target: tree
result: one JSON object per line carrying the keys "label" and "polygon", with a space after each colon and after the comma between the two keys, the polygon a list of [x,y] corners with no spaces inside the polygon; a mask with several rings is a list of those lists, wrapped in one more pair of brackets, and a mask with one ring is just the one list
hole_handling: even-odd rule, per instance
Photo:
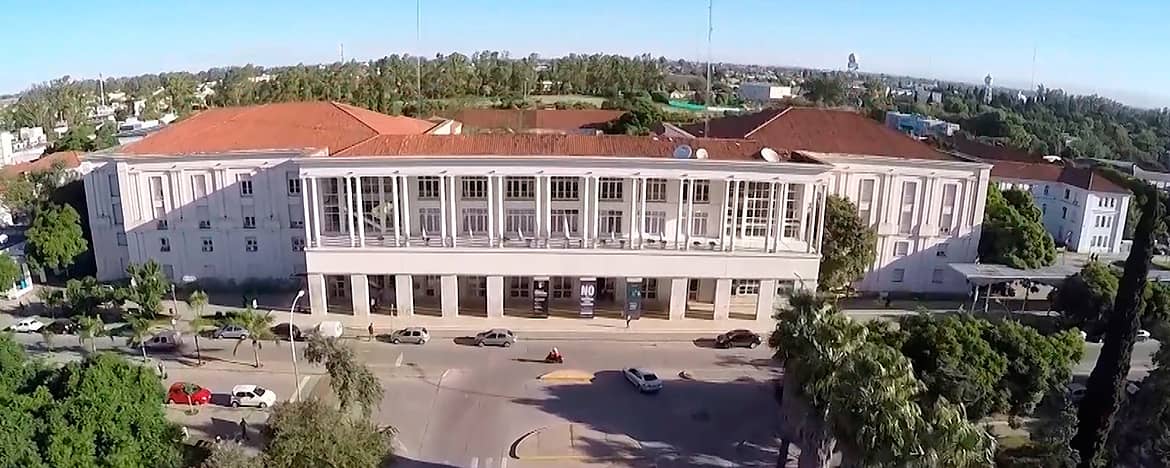
{"label": "tree", "polygon": [[1055,260],[1055,243],[1039,221],[1038,211],[1032,202],[1030,194],[1020,191],[1001,192],[995,184],[990,184],[988,190],[982,236],[979,245],[979,257],[982,262],[1002,264],[1021,269],[1036,268],[1051,265]]}
{"label": "tree", "polygon": [[71,466],[114,467],[131,466],[180,467],[179,430],[167,421],[161,403],[165,395],[158,377],[148,369],[132,364],[117,356],[100,353],[55,368],[43,367],[25,357],[10,337],[0,337],[0,393],[0,426],[5,428],[5,437],[0,438],[0,466],[27,467]]}
{"label": "tree", "polygon": [[96,353],[96,339],[105,333],[105,326],[100,316],[83,316],[78,318],[78,332],[79,342],[83,344],[85,340],[90,340],[91,353]]}
{"label": "tree", "polygon": [[212,447],[211,454],[203,462],[199,468],[265,468],[263,455],[257,456],[253,456],[246,451],[243,446],[236,444],[218,444]]}
{"label": "tree", "polygon": [[143,362],[146,362],[148,359],[145,346],[146,342],[151,336],[150,332],[152,325],[149,319],[139,316],[127,315],[126,320],[130,327],[131,334],[127,340],[127,345],[137,345],[141,350]]}
{"label": "tree", "polygon": [[1079,420],[1077,433],[1072,442],[1073,447],[1080,453],[1081,467],[1093,466],[1101,462],[1116,414],[1119,408],[1124,385],[1129,371],[1133,345],[1139,325],[1142,294],[1145,288],[1153,249],[1155,231],[1159,229],[1165,210],[1159,192],[1151,187],[1145,187],[1135,194],[1141,205],[1141,212],[1130,254],[1127,258],[1114,303],[1114,309],[1106,325],[1103,345],[1096,364],[1087,381],[1085,396],[1081,403],[1078,415]]}
{"label": "tree", "polygon": [[[273,323],[273,317],[269,314],[261,314],[249,308],[236,314],[228,320],[228,323],[238,326],[248,331],[248,339],[251,343],[254,354],[254,367],[258,368],[261,367],[258,353],[262,346],[262,341],[275,339],[270,329]],[[235,345],[233,349],[233,356],[237,352],[240,345],[245,340],[240,340]]]}
{"label": "tree", "polygon": [[56,160],[48,169],[21,174],[8,175],[0,178],[0,201],[17,217],[31,217],[36,209],[49,203],[51,196],[68,178],[64,162]]}
{"label": "tree", "polygon": [[384,391],[378,379],[368,367],[359,361],[352,348],[334,338],[328,338],[314,335],[310,339],[304,353],[305,359],[314,364],[324,364],[330,377],[330,385],[338,399],[343,412],[351,409],[353,404],[359,405],[364,416],[368,417],[372,411],[382,400]]}
{"label": "tree", "polygon": [[100,306],[111,303],[115,300],[115,294],[109,289],[102,286],[93,276],[88,276],[79,280],[73,279],[67,280],[64,298],[65,307],[74,315],[91,315],[96,314]]}
{"label": "tree", "polygon": [[147,317],[153,317],[162,310],[162,298],[172,285],[163,272],[160,265],[153,260],[148,260],[145,264],[130,264],[127,268],[127,273],[130,278],[130,284],[123,290],[124,297],[139,306],[143,314]]}
{"label": "tree", "polygon": [[1119,466],[1170,466],[1170,347],[1162,344],[1153,359],[1155,366],[1145,378],[1136,394],[1132,395],[1117,419],[1117,425],[1111,439],[1113,461]]}
{"label": "tree", "polygon": [[997,388],[1005,376],[1008,363],[1006,357],[996,351],[983,337],[984,327],[988,325],[986,321],[979,321],[969,317],[962,318],[951,316],[937,318],[926,313],[904,318],[899,321],[899,332],[905,337],[900,350],[912,363],[915,374],[931,392],[953,402],[964,405],[969,417],[976,419],[1007,408],[1007,393]]}
{"label": "tree", "polygon": [[202,312],[208,301],[208,297],[206,293],[201,290],[196,290],[191,293],[186,301],[188,305],[196,312],[196,316],[190,321],[188,325],[191,329],[195,344],[197,353],[197,360],[198,364],[202,365],[201,349],[199,341],[199,336],[201,331],[208,326],[213,325],[210,320],[202,316]]}
{"label": "tree", "polygon": [[35,209],[32,223],[26,232],[26,253],[29,265],[33,270],[42,272],[47,268],[55,270],[70,267],[76,258],[88,249],[88,244],[83,235],[79,216],[76,210],[67,204],[63,206],[50,203],[46,207]]}
{"label": "tree", "polygon": [[346,414],[315,399],[279,404],[273,409],[267,428],[269,439],[264,451],[266,466],[296,468],[314,468],[323,466],[351,468],[386,466],[393,458],[392,443],[394,434],[392,430],[380,429],[364,419],[349,418]]}
{"label": "tree", "polygon": [[819,76],[807,80],[800,85],[803,90],[803,97],[817,104],[825,106],[838,106],[844,104],[846,100],[846,87],[844,82],[838,78],[826,76]]}
{"label": "tree", "polygon": [[846,199],[834,195],[827,198],[821,259],[818,289],[831,291],[845,288],[861,278],[874,261],[876,253],[876,231],[858,216],[856,207]]}
{"label": "tree", "polygon": [[45,349],[51,351],[53,350],[54,333],[48,328],[50,327],[45,326],[40,329],[40,333],[42,338],[42,343]]}
{"label": "tree", "polygon": [[1084,265],[1081,271],[1066,278],[1060,287],[1054,291],[1051,300],[1053,309],[1064,314],[1070,325],[1080,327],[1088,332],[1096,333],[1104,325],[1113,308],[1113,300],[1117,293],[1119,279],[1107,265],[1099,262],[1092,261]]}
{"label": "tree", "polygon": [[6,289],[11,286],[24,277],[23,270],[21,266],[6,253],[0,253],[0,289]]}

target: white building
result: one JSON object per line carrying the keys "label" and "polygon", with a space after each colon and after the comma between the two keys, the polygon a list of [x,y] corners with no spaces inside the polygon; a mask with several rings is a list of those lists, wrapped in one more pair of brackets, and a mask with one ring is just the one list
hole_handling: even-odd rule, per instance
{"label": "white building", "polygon": [[126,265],[156,258],[169,276],[240,282],[257,278],[285,280],[295,273],[306,274],[312,311],[341,310],[359,315],[377,313],[496,316],[539,312],[617,314],[630,297],[649,314],[675,319],[690,315],[770,320],[773,295],[757,293],[795,286],[816,287],[820,220],[830,165],[799,154],[776,154],[757,142],[620,136],[550,135],[442,135],[460,131],[460,125],[386,116],[336,103],[292,103],[206,111],[115,152],[88,157],[97,167],[85,178],[99,279],[123,277]]}
{"label": "white building", "polygon": [[960,125],[922,115],[889,111],[886,115],[886,124],[889,128],[918,137],[934,136],[949,137],[960,130]]}
{"label": "white building", "polygon": [[[962,276],[946,266],[951,263],[973,263],[976,259],[991,165],[954,157],[851,111],[804,108],[790,108],[782,110],[771,109],[752,114],[712,120],[709,125],[711,137],[753,139],[774,148],[796,151],[832,165],[828,180],[829,193],[846,197],[856,204],[862,217],[868,219],[878,234],[877,256],[871,270],[855,287],[865,292],[923,293],[962,293],[970,288]],[[685,127],[693,134],[702,136],[704,123]]]}
{"label": "white building", "polygon": [[784,86],[767,83],[744,83],[739,85],[738,92],[739,97],[745,101],[752,102],[764,102],[782,99],[795,96],[791,86]]}

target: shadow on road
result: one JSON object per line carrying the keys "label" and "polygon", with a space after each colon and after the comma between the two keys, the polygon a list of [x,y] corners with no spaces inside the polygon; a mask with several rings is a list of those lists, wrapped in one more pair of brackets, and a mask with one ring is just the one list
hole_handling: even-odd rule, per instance
{"label": "shadow on road", "polygon": [[515,403],[532,406],[585,428],[608,434],[625,434],[640,442],[637,447],[597,437],[573,441],[583,455],[600,459],[655,460],[668,455],[683,457],[689,466],[705,459],[715,465],[731,466],[775,463],[774,456],[758,449],[746,450],[745,447],[774,447],[779,424],[778,407],[769,381],[743,378],[728,382],[668,379],[660,393],[653,395],[640,394],[618,371],[598,372],[591,384],[565,384],[546,387],[544,398],[513,399]]}
{"label": "shadow on road", "polygon": [[433,468],[446,467],[455,468],[457,465],[453,465],[416,460],[405,456],[397,456],[393,464],[396,468],[401,467],[426,468]]}
{"label": "shadow on road", "polygon": [[693,340],[693,344],[697,347],[704,348],[709,348],[713,349],[718,348],[715,339],[711,338],[698,338]]}
{"label": "shadow on road", "polygon": [[551,363],[542,358],[538,359],[526,358],[513,358],[513,361],[525,363],[547,364],[554,365],[552,364],[560,365],[564,363]]}
{"label": "shadow on road", "polygon": [[231,405],[230,401],[231,399],[231,395],[227,393],[212,393],[210,401],[210,404],[217,406],[230,407]]}
{"label": "shadow on road", "polygon": [[467,346],[476,346],[475,338],[468,336],[463,336],[461,337],[457,337],[453,339],[453,342],[458,345]]}

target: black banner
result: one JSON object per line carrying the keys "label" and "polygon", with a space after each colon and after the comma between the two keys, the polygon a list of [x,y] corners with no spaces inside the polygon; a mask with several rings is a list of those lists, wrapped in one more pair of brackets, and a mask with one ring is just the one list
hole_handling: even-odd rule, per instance
{"label": "black banner", "polygon": [[581,278],[579,284],[580,316],[584,318],[592,318],[594,315],[594,310],[597,287],[597,283],[595,278]]}
{"label": "black banner", "polygon": [[549,277],[533,278],[533,311],[536,316],[548,318],[548,295]]}

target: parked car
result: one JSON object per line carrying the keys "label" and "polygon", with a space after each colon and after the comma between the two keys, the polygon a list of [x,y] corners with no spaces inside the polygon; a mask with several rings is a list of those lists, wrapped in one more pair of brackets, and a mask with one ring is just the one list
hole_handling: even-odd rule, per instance
{"label": "parked car", "polygon": [[214,331],[212,338],[245,339],[249,336],[249,332],[244,328],[237,325],[226,325]]}
{"label": "parked car", "polygon": [[34,318],[22,318],[10,327],[12,331],[20,333],[26,333],[37,332],[46,325],[44,323]]}
{"label": "parked car", "polygon": [[477,334],[474,341],[477,346],[483,346],[487,345],[509,347],[516,342],[517,338],[510,330],[500,328],[496,328]]}
{"label": "parked car", "polygon": [[211,398],[211,391],[192,383],[182,382],[176,382],[169,388],[166,403],[197,405],[209,404]]}
{"label": "parked car", "polygon": [[656,392],[662,389],[663,385],[662,381],[651,371],[641,368],[627,368],[622,372],[629,381],[642,392],[649,393]]}
{"label": "parked car", "polygon": [[75,334],[78,330],[79,327],[77,323],[70,319],[58,319],[48,324],[46,329],[55,334]]}
{"label": "parked car", "polygon": [[410,327],[398,330],[391,334],[390,341],[395,344],[401,343],[426,344],[429,340],[429,334],[426,328],[420,327]]}
{"label": "parked car", "polygon": [[265,408],[276,404],[276,396],[274,392],[256,385],[238,385],[233,387],[230,402],[233,407],[248,406],[253,406],[261,408]]}
{"label": "parked car", "polygon": [[721,348],[742,347],[754,348],[758,346],[762,343],[762,338],[757,334],[749,330],[743,329],[735,329],[727,332],[716,337],[715,342],[716,346]]}
{"label": "parked car", "polygon": [[154,335],[145,342],[145,347],[156,351],[163,350],[174,350],[179,348],[182,344],[182,337],[180,333],[173,331],[167,330]]}
{"label": "parked car", "polygon": [[303,341],[303,334],[297,326],[286,322],[274,326],[269,330],[278,338],[287,340],[294,339],[297,341]]}

